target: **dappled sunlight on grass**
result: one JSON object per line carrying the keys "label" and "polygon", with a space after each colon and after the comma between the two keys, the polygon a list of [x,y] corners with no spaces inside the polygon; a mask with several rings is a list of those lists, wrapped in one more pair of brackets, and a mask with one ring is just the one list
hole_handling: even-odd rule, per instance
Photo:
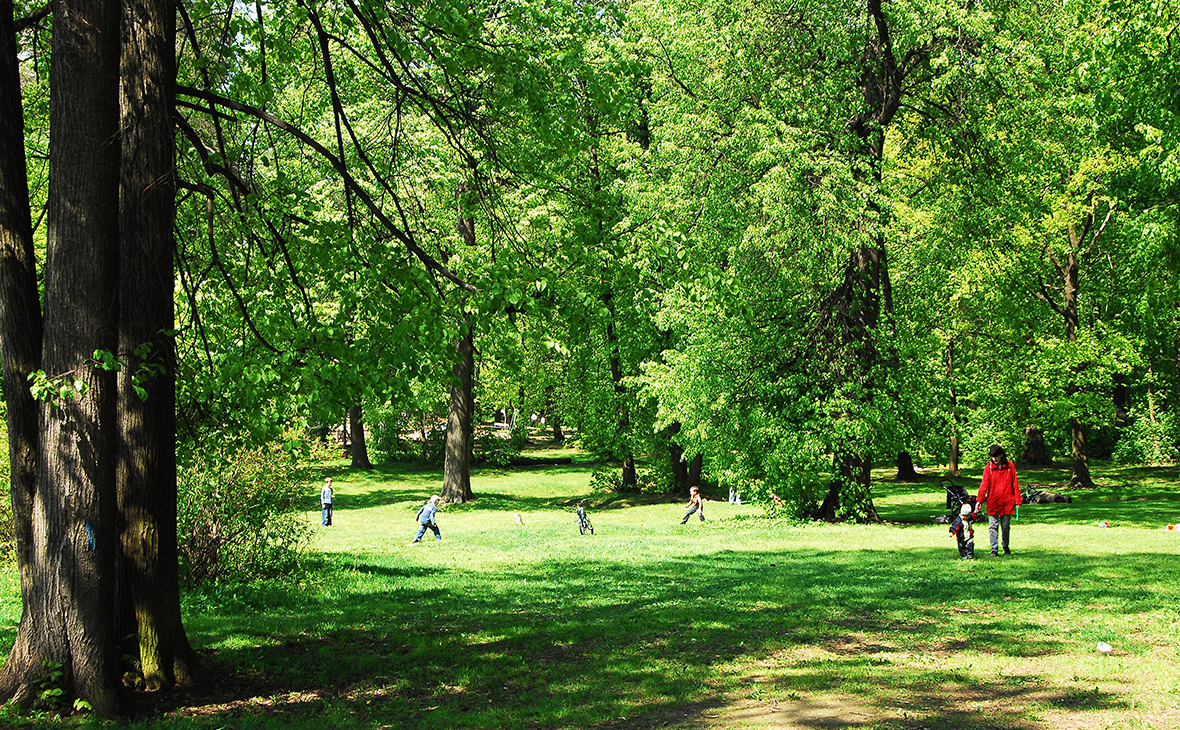
{"label": "dappled sunlight on grass", "polygon": [[[1114,643],[1123,657],[1135,657],[1174,633],[1175,612],[1159,612],[1180,599],[1175,562],[1148,552],[1088,555],[1042,546],[1035,557],[962,563],[952,560],[953,546],[939,544],[936,527],[923,547],[894,543],[890,527],[822,527],[749,520],[727,524],[717,504],[718,520],[691,531],[672,524],[679,514],[665,505],[634,509],[625,521],[609,522],[612,537],[581,539],[563,519],[525,530],[471,531],[430,551],[406,550],[374,564],[343,554],[332,558],[327,588],[349,600],[327,602],[324,590],[289,596],[306,614],[302,621],[258,619],[274,637],[253,647],[218,645],[213,659],[296,692],[321,687],[386,686],[399,688],[352,707],[361,726],[379,726],[379,717],[394,716],[415,727],[495,727],[502,722],[550,727],[669,722],[676,724],[711,714],[720,720],[743,702],[778,702],[850,692],[877,721],[920,719],[933,727],[989,728],[988,703],[1020,708],[1004,727],[1037,727],[1042,708],[1062,706],[1084,684],[1125,681],[1124,672],[1103,680],[1085,666],[1098,639]],[[1087,711],[1126,708],[1123,696],[1100,689],[1087,701]],[[227,619],[215,610],[199,621],[201,634],[219,636]],[[955,696],[984,704],[976,711],[946,704]],[[685,710],[704,693],[710,700]]]}
{"label": "dappled sunlight on grass", "polygon": [[[603,728],[1025,728],[1126,726],[1173,712],[1180,676],[1180,534],[1133,526],[1156,519],[1144,502],[1129,501],[1126,521],[1101,529],[1076,518],[1096,500],[1030,508],[1012,528],[1013,557],[960,561],[946,527],[929,520],[945,510],[937,482],[882,486],[878,506],[892,525],[794,523],[765,517],[758,506],[707,502],[708,522],[679,525],[684,509],[679,501],[633,499],[628,507],[591,509],[596,535],[578,535],[571,504],[587,492],[591,468],[479,472],[472,478],[477,502],[439,511],[443,541],[411,545],[414,511],[438,486],[438,472],[344,473],[334,466],[341,489],[335,527],[317,529],[315,548],[298,580],[212,588],[185,596],[189,635],[205,656],[214,681],[198,691],[158,697],[142,727],[209,728],[234,727]],[[1146,491],[1164,495],[1174,487],[1151,471]],[[977,554],[986,555],[986,524],[977,528]]]}
{"label": "dappled sunlight on grass", "polygon": [[[1092,464],[1096,488],[1091,490],[1070,490],[1066,488],[1070,474],[1069,469],[1038,469],[1020,470],[1020,480],[1023,490],[1037,489],[1069,495],[1074,500],[1070,503],[1022,505],[1020,509],[1020,523],[1071,525],[1093,524],[1104,521],[1112,525],[1163,529],[1166,525],[1180,523],[1180,479],[1175,466],[1145,467],[1127,467],[1103,463]],[[928,475],[918,482],[895,483],[883,478],[874,483],[874,502],[882,518],[891,523],[930,524],[937,515],[950,513],[945,504],[945,492],[936,476]],[[980,483],[978,469],[953,480],[974,496]],[[878,477],[888,473],[882,470]]]}

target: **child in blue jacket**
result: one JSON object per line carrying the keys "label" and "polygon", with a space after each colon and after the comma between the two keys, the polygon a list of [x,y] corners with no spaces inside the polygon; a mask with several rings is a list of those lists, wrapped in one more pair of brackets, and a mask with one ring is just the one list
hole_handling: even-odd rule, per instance
{"label": "child in blue jacket", "polygon": [[412,543],[419,543],[428,528],[432,530],[437,540],[441,540],[441,534],[435,520],[436,516],[437,506],[440,499],[439,495],[434,495],[421,507],[416,516],[416,520],[420,526],[419,530]]}

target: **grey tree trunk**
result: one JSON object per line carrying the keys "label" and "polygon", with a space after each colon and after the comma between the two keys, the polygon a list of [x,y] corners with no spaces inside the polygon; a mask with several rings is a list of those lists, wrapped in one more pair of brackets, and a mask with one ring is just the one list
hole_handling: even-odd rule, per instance
{"label": "grey tree trunk", "polygon": [[349,430],[351,437],[351,468],[372,471],[373,467],[368,455],[365,428],[362,418],[362,407],[357,403],[349,411]]}
{"label": "grey tree trunk", "polygon": [[454,381],[451,386],[451,394],[447,429],[443,487],[440,496],[448,502],[465,503],[473,499],[470,481],[472,407],[471,393],[474,368],[474,348],[473,335],[469,329],[456,343],[457,359],[453,367]]}
{"label": "grey tree trunk", "polygon": [[950,384],[950,415],[951,431],[949,439],[948,476],[957,478],[960,474],[960,447],[958,431],[959,422],[957,396],[954,384],[954,340],[947,344],[946,357],[946,373],[947,379]]}
{"label": "grey tree trunk", "polygon": [[81,385],[85,392],[41,408],[42,442],[33,507],[34,581],[23,609],[37,631],[29,651],[19,653],[26,666],[11,669],[24,683],[15,695],[22,699],[30,681],[44,673],[44,660],[60,663],[66,693],[86,700],[100,716],[116,716],[122,709],[114,615],[115,561],[119,546],[116,513],[116,374],[93,363],[95,351],[116,352],[119,243],[119,4],[111,0],[55,0],[54,5],[49,186],[48,243],[45,276],[45,322],[42,366],[49,377]]}
{"label": "grey tree trunk", "polygon": [[[1070,231],[1071,247],[1063,270],[1065,289],[1064,312],[1067,341],[1076,343],[1079,324],[1079,269],[1078,250],[1082,243],[1082,239],[1071,227]],[[1089,466],[1084,424],[1077,417],[1070,418],[1072,470],[1070,488],[1090,488],[1094,486]]]}
{"label": "grey tree trunk", "polygon": [[32,520],[40,439],[40,409],[28,386],[28,376],[41,368],[42,321],[33,242],[24,145],[23,109],[18,70],[12,0],[0,0],[0,341],[9,443],[11,490],[17,565],[21,583],[24,610],[14,645],[0,674],[0,696],[11,697],[31,685],[40,666],[32,655],[35,649],[33,615],[27,608],[33,600],[31,592],[35,584]]}
{"label": "grey tree trunk", "polygon": [[896,481],[912,482],[918,480],[919,476],[914,467],[911,454],[904,451],[898,453],[897,462],[897,468]]}
{"label": "grey tree trunk", "polygon": [[120,570],[127,600],[133,614],[120,621],[120,635],[134,634],[144,687],[154,690],[192,682],[198,661],[185,632],[181,616],[177,543],[177,502],[175,388],[174,300],[173,233],[176,188],[173,101],[175,70],[175,7],[170,0],[125,0],[124,5],[121,96],[122,146],[120,205],[119,352],[125,363],[118,376],[119,449],[117,477],[121,538]]}

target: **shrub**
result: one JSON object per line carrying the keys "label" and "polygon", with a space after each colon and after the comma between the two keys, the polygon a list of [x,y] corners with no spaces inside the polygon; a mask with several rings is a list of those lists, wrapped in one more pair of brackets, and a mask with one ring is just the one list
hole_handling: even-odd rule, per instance
{"label": "shrub", "polygon": [[473,460],[477,463],[485,463],[497,466],[503,466],[508,465],[513,457],[519,456],[521,449],[511,438],[505,438],[493,431],[486,431],[476,436],[473,442]]}
{"label": "shrub", "polygon": [[622,492],[622,478],[618,469],[609,467],[595,470],[592,474],[589,483],[590,490],[596,494],[605,494]]}
{"label": "shrub", "polygon": [[1115,462],[1126,464],[1154,464],[1173,463],[1177,460],[1176,435],[1171,413],[1160,413],[1153,421],[1141,416],[1134,418],[1130,425],[1123,428],[1112,457]]}
{"label": "shrub", "polygon": [[200,456],[195,464],[178,475],[178,540],[182,573],[189,584],[223,581],[247,582],[251,579],[281,575],[296,567],[299,554],[311,535],[311,529],[296,514],[306,508],[308,499],[307,475],[279,448],[272,447]]}

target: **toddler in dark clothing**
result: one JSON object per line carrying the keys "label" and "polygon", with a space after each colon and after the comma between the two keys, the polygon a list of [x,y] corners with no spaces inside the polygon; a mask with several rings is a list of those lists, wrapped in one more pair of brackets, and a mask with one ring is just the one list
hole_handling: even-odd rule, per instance
{"label": "toddler in dark clothing", "polygon": [[974,559],[974,532],[973,528],[974,512],[970,504],[963,504],[958,515],[950,526],[950,534],[956,536],[960,557],[964,559]]}

